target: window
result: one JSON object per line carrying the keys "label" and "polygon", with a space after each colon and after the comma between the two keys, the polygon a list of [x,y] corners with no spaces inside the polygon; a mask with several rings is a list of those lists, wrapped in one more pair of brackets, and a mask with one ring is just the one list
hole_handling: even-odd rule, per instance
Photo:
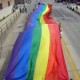
{"label": "window", "polygon": [[0,9],[2,9],[2,3],[0,3]]}
{"label": "window", "polygon": [[8,1],[8,6],[10,6],[10,1]]}

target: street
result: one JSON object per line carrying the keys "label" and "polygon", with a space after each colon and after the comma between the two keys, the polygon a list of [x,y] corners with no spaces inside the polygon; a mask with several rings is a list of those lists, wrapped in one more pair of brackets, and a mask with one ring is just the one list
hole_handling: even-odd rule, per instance
{"label": "street", "polygon": [[[63,48],[64,56],[66,63],[67,68],[69,76],[69,79],[73,78],[71,79],[76,80],[80,80],[80,15],[79,15],[74,12],[73,12],[67,8],[67,5],[63,5],[62,3],[55,3],[54,0],[48,0],[50,1],[46,0],[41,1],[39,0],[36,0],[32,1],[32,3],[26,5],[25,3],[25,7],[27,8],[27,13],[22,13],[20,17],[16,22],[16,23],[13,24],[15,25],[12,25],[11,33],[9,34],[4,43],[2,46],[3,46],[3,49],[1,54],[0,65],[0,72],[1,72],[0,76],[0,80],[3,80],[5,75],[5,73],[8,63],[11,53],[12,49],[16,39],[17,39],[17,37],[20,31],[21,32],[22,32],[25,25],[26,22],[27,24],[26,18],[29,15],[33,12],[33,9],[35,9],[35,4],[39,3],[37,2],[49,3],[53,5],[52,12],[52,16],[53,18],[56,22],[61,24],[62,34],[62,39],[64,40],[61,40]],[[75,79],[75,75],[73,74],[78,73],[78,75],[77,75]],[[71,57],[70,61],[68,56],[67,58],[67,55]],[[72,64],[73,67],[69,66]],[[65,54],[68,53],[70,54]],[[30,6],[31,4],[31,8]],[[74,67],[75,65],[75,69]]]}
{"label": "street", "polygon": [[80,16],[77,14],[73,12],[68,9],[67,9],[66,5],[64,5],[60,3],[53,3],[53,7],[52,14],[53,18],[59,23],[61,23],[63,34],[62,35],[64,36],[65,42],[70,53],[72,59],[79,73],[80,73]]}

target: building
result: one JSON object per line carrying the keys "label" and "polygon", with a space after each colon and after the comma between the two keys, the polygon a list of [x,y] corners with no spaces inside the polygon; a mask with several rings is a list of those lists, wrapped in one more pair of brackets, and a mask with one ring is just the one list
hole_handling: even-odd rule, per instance
{"label": "building", "polygon": [[7,7],[13,4],[14,4],[14,0],[0,0],[0,9],[6,8]]}
{"label": "building", "polygon": [[0,0],[0,20],[12,13],[12,9],[14,4],[14,0]]}

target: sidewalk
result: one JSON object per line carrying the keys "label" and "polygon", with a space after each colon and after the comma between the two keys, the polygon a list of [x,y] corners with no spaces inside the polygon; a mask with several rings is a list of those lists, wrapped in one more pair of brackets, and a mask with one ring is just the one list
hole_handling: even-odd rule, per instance
{"label": "sidewalk", "polygon": [[2,45],[4,42],[8,34],[12,28],[13,25],[19,17],[20,15],[20,14],[19,10],[16,10],[16,11],[3,20],[0,22],[0,53],[1,51]]}
{"label": "sidewalk", "polygon": [[3,48],[1,53],[0,66],[0,80],[3,80],[4,78],[5,73],[8,63],[11,53],[13,46],[18,36],[19,32],[22,32],[24,28],[26,21],[27,13],[23,13],[23,15],[22,13],[20,17],[17,21],[12,27],[11,31],[3,45]]}
{"label": "sidewalk", "polygon": [[73,3],[74,4],[70,3],[72,4],[67,4],[67,8],[71,10],[80,15],[80,5],[77,5]]}

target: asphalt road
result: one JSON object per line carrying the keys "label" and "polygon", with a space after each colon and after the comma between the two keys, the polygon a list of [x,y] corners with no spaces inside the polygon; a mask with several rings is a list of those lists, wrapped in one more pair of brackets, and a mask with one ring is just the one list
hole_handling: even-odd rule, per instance
{"label": "asphalt road", "polygon": [[70,54],[74,62],[79,73],[80,73],[80,15],[77,14],[73,12],[68,9],[67,9],[66,5],[64,5],[60,3],[53,3],[53,7],[52,14],[53,17],[57,22],[61,23],[63,34],[64,35],[67,46],[70,52]]}

